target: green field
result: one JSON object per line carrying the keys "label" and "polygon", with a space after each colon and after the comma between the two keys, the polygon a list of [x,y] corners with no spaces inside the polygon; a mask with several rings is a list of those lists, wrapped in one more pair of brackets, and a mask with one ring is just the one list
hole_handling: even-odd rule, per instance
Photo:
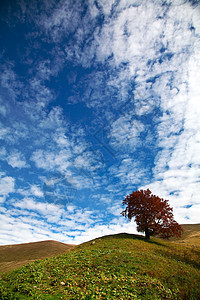
{"label": "green field", "polygon": [[200,287],[200,248],[196,246],[187,245],[169,241],[167,242],[157,238],[152,238],[150,242],[145,241],[142,236],[125,234],[106,236],[77,246],[68,252],[64,254],[51,258],[36,261],[11,272],[1,274],[0,293],[0,299],[108,299],[185,299],[190,300],[200,299],[199,295]]}

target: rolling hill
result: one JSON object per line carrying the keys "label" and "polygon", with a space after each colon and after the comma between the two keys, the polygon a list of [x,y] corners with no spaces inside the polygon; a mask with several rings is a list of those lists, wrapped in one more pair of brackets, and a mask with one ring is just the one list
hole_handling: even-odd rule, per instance
{"label": "rolling hill", "polygon": [[51,240],[37,242],[21,244],[14,245],[0,246],[0,272],[3,272],[12,270],[39,259],[43,259],[48,257],[52,257],[57,255],[62,254],[71,249],[76,245],[65,244],[60,242],[59,242]]}
{"label": "rolling hill", "polygon": [[181,238],[172,238],[169,240],[179,243],[184,243],[187,245],[196,246],[200,247],[200,224],[184,224],[182,225],[181,225],[183,229],[183,233]]}
{"label": "rolling hill", "polygon": [[[13,245],[0,246],[0,273],[12,270],[39,259],[43,259],[48,257],[52,257],[57,255],[62,254],[70,250],[75,247],[75,245],[67,244],[51,240],[45,241],[28,243]],[[184,245],[188,245],[198,247],[200,247],[200,224],[184,224],[181,225],[183,229],[183,233],[181,238],[171,238],[170,241],[177,243],[184,243]]]}
{"label": "rolling hill", "polygon": [[36,261],[13,271],[1,274],[0,289],[0,299],[48,299],[78,299],[103,299],[107,300],[116,299],[130,299],[159,300],[157,299],[199,300],[200,280],[200,250],[198,246],[195,249],[193,246],[162,240],[157,238],[153,238],[148,242],[141,236],[122,233],[121,234],[106,236],[79,245],[64,254],[54,257]]}

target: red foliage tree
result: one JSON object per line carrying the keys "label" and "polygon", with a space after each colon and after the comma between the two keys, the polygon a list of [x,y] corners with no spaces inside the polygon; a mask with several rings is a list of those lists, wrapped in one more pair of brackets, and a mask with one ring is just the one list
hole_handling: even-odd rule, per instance
{"label": "red foliage tree", "polygon": [[151,237],[149,236],[158,235],[163,238],[168,238],[175,235],[180,237],[183,230],[182,228],[174,219],[173,212],[172,214],[173,209],[169,206],[168,201],[158,197],[158,196],[153,195],[151,191],[148,189],[146,190],[140,190],[136,191],[131,194],[126,196],[126,197],[123,201],[123,205],[127,205],[125,210],[121,214],[126,217],[130,220],[134,217],[135,221],[137,225],[137,231],[145,233],[145,237],[148,241]]}

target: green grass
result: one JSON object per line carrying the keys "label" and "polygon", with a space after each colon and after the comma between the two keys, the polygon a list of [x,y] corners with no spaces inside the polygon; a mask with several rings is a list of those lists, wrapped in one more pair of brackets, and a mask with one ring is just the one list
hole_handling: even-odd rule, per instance
{"label": "green grass", "polygon": [[153,238],[150,242],[146,242],[142,237],[128,234],[118,234],[120,235],[107,236],[79,245],[66,254],[55,257],[37,261],[12,272],[4,273],[1,276],[0,291],[0,299],[91,299],[177,299],[198,300],[200,288],[200,252],[199,248],[177,244],[173,242],[167,242],[159,239]]}

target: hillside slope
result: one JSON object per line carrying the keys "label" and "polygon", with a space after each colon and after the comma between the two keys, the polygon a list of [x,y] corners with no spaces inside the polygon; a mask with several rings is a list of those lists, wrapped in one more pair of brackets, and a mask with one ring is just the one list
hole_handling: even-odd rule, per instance
{"label": "hillside slope", "polygon": [[65,254],[55,257],[35,262],[16,270],[1,275],[0,292],[0,299],[4,300],[7,299],[75,299],[103,299],[107,300],[116,299],[142,299],[146,300],[176,299],[199,300],[200,280],[200,249],[187,246],[155,238],[148,242],[142,237],[137,235],[123,234],[106,236],[80,245]]}
{"label": "hillside slope", "polygon": [[0,272],[2,272],[9,271],[39,259],[43,259],[48,257],[52,257],[56,255],[62,254],[71,249],[75,246],[74,245],[66,244],[59,242],[51,240],[37,242],[21,244],[14,245],[0,246]]}
{"label": "hillside slope", "polygon": [[181,238],[175,239],[176,238],[170,239],[180,243],[184,243],[189,245],[196,246],[200,247],[200,224],[185,224],[181,225],[183,229],[183,233]]}

